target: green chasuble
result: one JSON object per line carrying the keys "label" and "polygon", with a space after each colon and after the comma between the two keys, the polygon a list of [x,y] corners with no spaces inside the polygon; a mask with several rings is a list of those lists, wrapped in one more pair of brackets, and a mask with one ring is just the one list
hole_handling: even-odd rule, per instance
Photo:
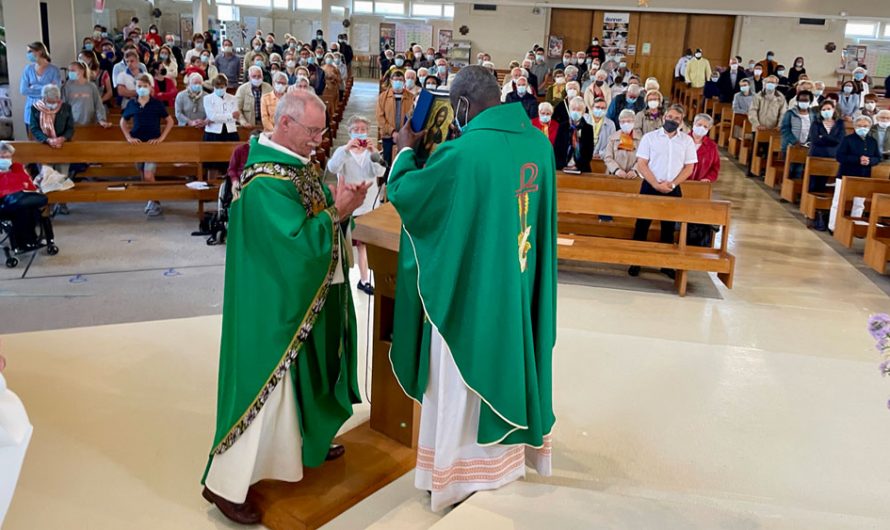
{"label": "green chasuble", "polygon": [[352,250],[345,246],[330,193],[314,168],[289,155],[253,140],[245,169],[231,207],[227,244],[223,314],[219,375],[216,432],[210,458],[227,450],[249,426],[283,376],[292,378],[302,439],[302,464],[312,467],[322,465],[336,432],[352,414],[352,404],[360,402],[356,374],[356,322],[346,266],[342,265],[346,283],[332,284],[339,256]]}
{"label": "green chasuble", "polygon": [[448,346],[467,387],[482,398],[477,441],[481,445],[500,443],[540,446],[555,422],[552,406],[552,353],[556,336],[557,253],[556,248],[557,215],[554,153],[548,139],[532,126],[520,103],[490,107],[470,121],[459,138],[441,144],[420,170],[412,150],[403,150],[393,163],[387,195],[399,213],[403,224],[397,278],[393,343],[390,355],[395,375],[408,395],[420,402],[427,387],[429,371],[429,342],[431,326],[436,328]]}

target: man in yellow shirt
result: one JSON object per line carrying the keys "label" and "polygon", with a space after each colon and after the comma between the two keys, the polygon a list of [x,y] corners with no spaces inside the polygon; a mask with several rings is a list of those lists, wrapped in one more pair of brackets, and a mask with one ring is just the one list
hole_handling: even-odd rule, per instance
{"label": "man in yellow shirt", "polygon": [[693,88],[700,88],[704,87],[706,80],[710,79],[712,73],[710,64],[708,60],[703,58],[702,51],[699,47],[695,52],[693,58],[688,61],[685,68],[685,80],[687,84]]}

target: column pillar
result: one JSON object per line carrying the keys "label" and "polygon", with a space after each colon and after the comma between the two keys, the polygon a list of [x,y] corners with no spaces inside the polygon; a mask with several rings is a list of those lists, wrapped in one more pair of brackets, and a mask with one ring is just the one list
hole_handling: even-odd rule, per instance
{"label": "column pillar", "polygon": [[25,97],[20,94],[19,85],[22,73],[27,63],[27,45],[40,38],[40,17],[39,2],[35,0],[3,0],[3,16],[6,28],[7,59],[9,71],[10,85],[9,93],[11,104],[13,128],[15,140],[27,140],[27,128],[24,123],[24,113]]}
{"label": "column pillar", "polygon": [[201,33],[210,29],[208,25],[208,17],[216,15],[215,0],[193,0],[192,8],[193,14],[193,24],[195,33]]}
{"label": "column pillar", "polygon": [[[330,47],[330,43],[336,42],[336,35],[330,35],[330,29],[331,7],[333,4],[331,0],[322,0],[321,24],[321,28],[324,34],[324,39]],[[315,38],[314,33],[310,38]]]}

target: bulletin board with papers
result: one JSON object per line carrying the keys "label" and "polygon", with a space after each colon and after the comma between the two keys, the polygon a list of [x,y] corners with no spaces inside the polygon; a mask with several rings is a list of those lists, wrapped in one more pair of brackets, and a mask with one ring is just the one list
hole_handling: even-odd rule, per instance
{"label": "bulletin board with papers", "polygon": [[370,51],[370,24],[358,23],[352,26],[352,44],[356,52],[363,52],[365,53]]}
{"label": "bulletin board with papers", "polygon": [[432,47],[432,26],[427,24],[415,23],[396,23],[396,50],[407,50],[411,43],[415,42],[425,49]]}

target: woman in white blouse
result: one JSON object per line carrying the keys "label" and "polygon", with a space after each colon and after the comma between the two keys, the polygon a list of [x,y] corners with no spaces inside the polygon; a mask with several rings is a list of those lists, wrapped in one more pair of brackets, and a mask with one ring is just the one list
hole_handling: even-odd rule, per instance
{"label": "woman in white blouse", "polygon": [[[348,131],[351,139],[346,145],[339,147],[328,161],[327,170],[331,173],[336,174],[338,178],[348,184],[356,184],[371,181],[364,203],[352,214],[357,217],[371,211],[379,205],[381,191],[376,180],[384,175],[386,167],[373,139],[369,139],[368,134],[371,125],[368,118],[358,115],[352,115],[348,122]],[[358,248],[360,273],[361,277],[357,287],[366,294],[373,294],[374,290],[370,283],[366,248],[362,242],[355,242]]]}
{"label": "woman in white blouse", "polygon": [[224,74],[218,74],[212,81],[214,92],[203,97],[203,102],[206,118],[204,141],[226,141],[235,142],[239,141],[237,126],[237,121],[240,116],[238,109],[237,99],[226,91],[228,80]]}

